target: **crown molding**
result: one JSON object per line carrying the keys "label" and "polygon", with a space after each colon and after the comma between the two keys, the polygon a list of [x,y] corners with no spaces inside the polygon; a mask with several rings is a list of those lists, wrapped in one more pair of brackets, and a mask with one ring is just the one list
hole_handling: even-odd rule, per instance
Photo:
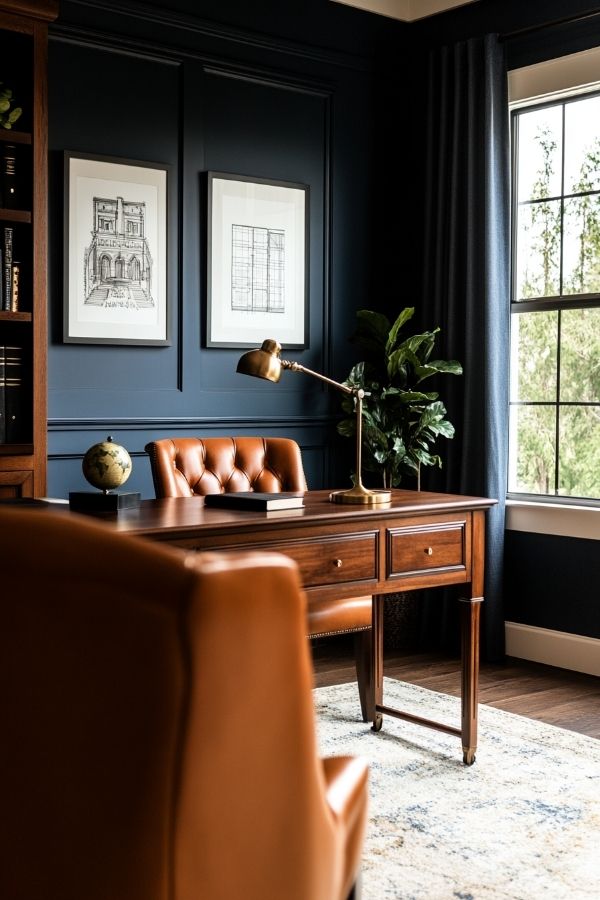
{"label": "crown molding", "polygon": [[465,5],[469,4],[478,0],[332,0],[332,1],[405,22],[411,22],[421,19]]}

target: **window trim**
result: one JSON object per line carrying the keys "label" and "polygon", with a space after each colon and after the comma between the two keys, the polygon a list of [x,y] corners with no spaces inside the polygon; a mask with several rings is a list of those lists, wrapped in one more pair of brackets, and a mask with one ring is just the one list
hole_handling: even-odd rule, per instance
{"label": "window trim", "polygon": [[600,507],[580,504],[533,501],[521,499],[513,499],[509,497],[506,502],[506,530],[560,536],[566,536],[581,539],[600,540]]}
{"label": "window trim", "polygon": [[[570,97],[600,92],[600,46],[588,50],[571,54],[509,71],[508,78],[509,113],[531,106],[539,107],[566,100]],[[600,500],[546,495],[541,496],[507,491],[506,529],[585,538],[600,539]],[[514,300],[514,285],[511,285],[511,315],[536,310],[600,306],[600,298],[581,295],[579,302],[571,297],[559,297],[554,300]],[[514,231],[511,242],[512,258],[515,258],[516,235]],[[516,203],[516,192],[513,185],[513,203]],[[513,156],[513,179],[515,169]]]}

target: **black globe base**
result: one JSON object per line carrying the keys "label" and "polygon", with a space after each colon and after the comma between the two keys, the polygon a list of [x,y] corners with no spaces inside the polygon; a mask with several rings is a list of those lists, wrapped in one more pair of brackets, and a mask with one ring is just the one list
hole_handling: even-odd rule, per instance
{"label": "black globe base", "polygon": [[138,506],[141,498],[141,494],[137,492],[125,492],[105,493],[97,491],[93,492],[69,492],[69,505],[72,510],[80,512],[116,512],[123,509],[133,508]]}

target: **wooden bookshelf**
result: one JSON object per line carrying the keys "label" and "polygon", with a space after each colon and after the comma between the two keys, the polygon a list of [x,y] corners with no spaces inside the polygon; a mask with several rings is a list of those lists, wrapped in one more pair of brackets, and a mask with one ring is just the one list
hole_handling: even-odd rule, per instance
{"label": "wooden bookshelf", "polygon": [[0,242],[4,240],[4,227],[13,228],[13,258],[21,264],[18,312],[0,308],[0,347],[17,348],[20,360],[17,411],[12,423],[6,422],[6,403],[0,407],[5,422],[0,443],[0,498],[43,496],[46,492],[47,432],[47,168],[47,47],[48,25],[58,16],[58,0],[0,0],[0,81],[12,89],[16,104],[24,110],[13,129],[0,128],[0,157],[7,144],[13,144],[18,178],[18,196],[15,208],[0,207]]}
{"label": "wooden bookshelf", "polygon": [[0,310],[0,322],[32,322],[33,316],[31,312]]}

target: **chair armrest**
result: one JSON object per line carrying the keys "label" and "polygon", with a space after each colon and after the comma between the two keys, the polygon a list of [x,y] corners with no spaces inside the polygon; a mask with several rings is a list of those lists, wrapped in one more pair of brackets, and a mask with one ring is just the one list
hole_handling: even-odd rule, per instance
{"label": "chair armrest", "polygon": [[326,800],[339,825],[345,832],[345,866],[344,875],[345,895],[350,893],[358,874],[367,820],[368,798],[368,768],[366,759],[358,757],[330,757],[322,759],[323,770],[326,786]]}

